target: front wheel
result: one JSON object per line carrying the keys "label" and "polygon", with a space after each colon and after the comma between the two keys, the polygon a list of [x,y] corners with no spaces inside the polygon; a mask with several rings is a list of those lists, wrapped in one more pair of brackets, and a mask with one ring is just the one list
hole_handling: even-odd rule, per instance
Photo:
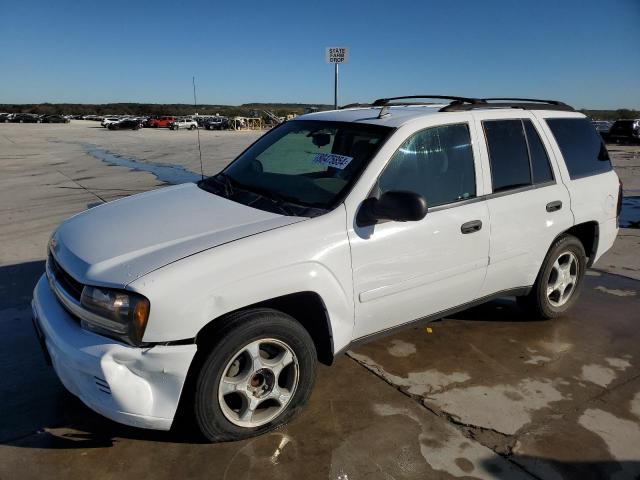
{"label": "front wheel", "polygon": [[219,321],[224,322],[215,336],[218,340],[211,346],[198,374],[195,386],[194,407],[195,420],[202,434],[210,441],[227,441],[244,439],[270,431],[290,420],[309,398],[315,379],[316,353],[313,341],[304,327],[293,318],[279,311],[268,309],[257,309],[238,313]]}
{"label": "front wheel", "polygon": [[547,254],[532,290],[528,295],[517,298],[518,304],[535,315],[542,318],[547,319],[558,317],[570,309],[577,300],[579,296],[586,268],[586,255],[582,242],[572,235],[562,235],[554,243]]}

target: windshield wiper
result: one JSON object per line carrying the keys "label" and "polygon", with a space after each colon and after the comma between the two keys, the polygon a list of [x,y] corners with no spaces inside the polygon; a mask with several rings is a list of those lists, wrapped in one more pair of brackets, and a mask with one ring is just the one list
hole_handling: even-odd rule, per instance
{"label": "windshield wiper", "polygon": [[206,185],[214,182],[222,187],[224,196],[231,197],[234,193],[233,179],[228,175],[224,173],[219,173],[214,176],[209,177],[205,180],[199,183]]}
{"label": "windshield wiper", "polygon": [[271,190],[252,185],[247,185],[239,182],[228,174],[221,172],[213,178],[219,181],[225,186],[227,196],[233,195],[235,190],[242,190],[268,200],[277,205],[280,210],[287,215],[296,216],[292,209],[283,204],[290,203],[295,203],[295,201]]}
{"label": "windshield wiper", "polygon": [[286,206],[286,204],[292,204],[299,205],[287,197],[271,190],[251,185],[238,184],[240,188],[266,199],[270,201],[279,207],[281,211],[288,215],[297,216],[290,207]]}

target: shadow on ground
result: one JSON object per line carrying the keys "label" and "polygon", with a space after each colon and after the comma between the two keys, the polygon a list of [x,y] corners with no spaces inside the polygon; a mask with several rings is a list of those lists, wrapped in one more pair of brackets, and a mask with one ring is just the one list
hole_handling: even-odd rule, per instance
{"label": "shadow on ground", "polygon": [[[552,479],[559,479],[600,480],[604,479],[637,480],[640,476],[640,461],[593,461],[589,462],[573,461],[562,461],[554,459],[517,455],[512,455],[509,460],[530,472],[534,472],[536,476],[531,478]],[[492,472],[496,479],[509,480],[513,477],[509,475],[503,475],[499,472]]]}

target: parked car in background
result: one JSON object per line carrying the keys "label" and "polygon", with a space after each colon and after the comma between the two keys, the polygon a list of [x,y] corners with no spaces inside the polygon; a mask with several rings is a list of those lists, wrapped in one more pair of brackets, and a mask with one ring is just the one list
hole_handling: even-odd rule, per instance
{"label": "parked car in background", "polygon": [[640,119],[625,119],[623,120],[617,120],[611,128],[608,134],[608,141],[618,143],[636,143],[640,142]]}
{"label": "parked car in background", "polygon": [[0,113],[0,122],[5,123],[9,122],[12,115],[13,114],[7,113]]}
{"label": "parked car in background", "polygon": [[268,132],[219,173],[197,183],[186,183],[132,196],[77,214],[60,225],[50,238],[45,272],[36,285],[32,304],[35,332],[62,383],[92,409],[115,421],[140,427],[170,430],[180,403],[209,441],[233,441],[272,431],[290,420],[308,400],[314,383],[317,362],[331,364],[342,351],[384,333],[443,317],[498,297],[511,296],[536,319],[562,317],[578,300],[586,270],[611,247],[617,235],[622,189],[602,140],[586,117],[561,101],[451,98],[440,104],[393,104],[417,97],[378,99],[372,106],[303,115]]}
{"label": "parked car in background", "polygon": [[106,127],[110,130],[138,130],[143,127],[142,123],[137,119],[124,119],[120,121],[115,123],[111,123]]}
{"label": "parked car in background", "polygon": [[170,124],[169,127],[171,130],[186,129],[193,130],[198,128],[198,125],[196,121],[190,118],[180,118]]}
{"label": "parked car in background", "polygon": [[161,116],[157,117],[148,119],[148,126],[154,128],[169,127],[171,123],[176,122],[177,118],[173,116]]}
{"label": "parked car in background", "polygon": [[592,123],[598,132],[605,141],[607,140],[609,132],[613,123],[614,122],[608,121],[592,121]]}
{"label": "parked car in background", "polygon": [[15,123],[40,123],[40,116],[33,114],[22,113],[18,113],[11,116],[10,122]]}
{"label": "parked car in background", "polygon": [[218,130],[227,129],[229,125],[229,120],[227,117],[217,116],[216,117],[212,117],[207,121],[206,121],[204,126],[208,130]]}
{"label": "parked car in background", "polygon": [[69,123],[70,121],[69,119],[63,116],[59,115],[46,115],[41,118],[41,122],[44,123]]}
{"label": "parked car in background", "polygon": [[117,123],[121,120],[120,119],[116,117],[106,117],[102,120],[101,124],[103,127],[107,127],[112,124]]}

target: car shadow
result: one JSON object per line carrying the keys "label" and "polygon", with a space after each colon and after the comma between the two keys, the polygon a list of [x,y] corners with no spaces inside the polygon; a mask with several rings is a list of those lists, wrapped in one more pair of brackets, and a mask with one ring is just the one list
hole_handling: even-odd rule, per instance
{"label": "car shadow", "polygon": [[499,322],[529,322],[533,320],[546,321],[533,316],[528,312],[519,307],[514,297],[505,297],[493,300],[444,317],[448,319],[470,321]]}
{"label": "car shadow", "polygon": [[[514,454],[509,456],[509,461],[513,464],[517,465],[528,473],[535,476],[531,478],[558,478],[588,480],[595,480],[615,478],[626,479],[640,479],[640,461],[628,460],[572,461],[563,461],[554,459],[532,456]],[[491,473],[492,477],[501,480],[509,480],[513,478],[522,478],[521,474],[515,476],[513,471],[498,471],[490,461],[485,461],[483,466]]]}

